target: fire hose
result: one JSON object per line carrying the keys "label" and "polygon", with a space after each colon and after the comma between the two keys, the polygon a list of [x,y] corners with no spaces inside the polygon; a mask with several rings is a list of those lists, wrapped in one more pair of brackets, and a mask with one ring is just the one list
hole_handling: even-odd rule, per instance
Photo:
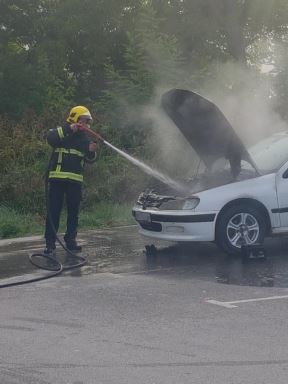
{"label": "fire hose", "polygon": [[[82,267],[86,262],[86,258],[70,251],[58,237],[50,215],[48,192],[48,176],[49,164],[45,176],[45,195],[47,215],[57,240],[63,249],[72,257],[79,260],[79,262],[75,264],[67,266],[62,264],[59,260],[51,256],[44,255],[43,253],[34,253],[28,256],[31,263],[39,268],[51,271],[53,272],[44,276],[43,276],[21,281],[4,284],[0,284],[0,288],[8,287],[26,284],[43,280],[59,275],[64,271],[70,270],[76,268]],[[84,131],[93,141],[98,142],[100,141],[136,165],[145,172],[166,184],[180,191],[184,192],[188,188],[178,183],[172,179],[155,170],[121,150],[120,150],[105,140],[97,133],[93,131],[90,127],[83,123],[79,124],[77,122],[77,127],[79,131]],[[40,257],[44,257],[52,263],[57,268],[50,268],[47,266],[40,266],[35,259]]]}
{"label": "fire hose", "polygon": [[[45,179],[44,183],[45,187],[45,199],[47,215],[51,225],[52,229],[55,233],[56,239],[63,249],[73,258],[79,261],[74,264],[67,265],[63,264],[57,259],[54,256],[44,255],[44,253],[33,253],[29,255],[29,259],[30,263],[38,268],[45,270],[51,271],[51,273],[39,277],[35,277],[30,279],[22,280],[8,283],[0,284],[0,288],[5,288],[22,285],[30,283],[37,282],[51,278],[59,275],[66,271],[78,268],[84,266],[87,262],[86,258],[75,253],[68,249],[61,240],[57,234],[57,232],[53,223],[50,211],[49,202],[48,190],[49,186],[48,181],[49,165],[45,173]],[[93,140],[98,141],[105,142],[103,138],[98,134],[91,129],[85,124],[77,124],[79,131],[84,131]],[[52,266],[46,265],[42,265],[36,262],[36,258],[44,258],[49,261]]]}

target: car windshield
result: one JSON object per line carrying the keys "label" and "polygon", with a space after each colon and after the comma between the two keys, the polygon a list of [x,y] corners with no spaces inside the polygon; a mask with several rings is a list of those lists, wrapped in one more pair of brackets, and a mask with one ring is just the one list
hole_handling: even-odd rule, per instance
{"label": "car windshield", "polygon": [[[248,151],[259,170],[263,173],[268,173],[279,169],[283,163],[285,163],[288,159],[288,133],[280,133],[271,136],[263,140],[249,148]],[[252,166],[245,162],[243,165],[245,169]]]}
{"label": "car windshield", "polygon": [[[282,133],[275,134],[267,138],[262,140],[256,144],[247,149],[251,157],[261,174],[266,174],[277,171],[288,159],[288,132],[280,132]],[[215,161],[211,169],[216,172],[224,170],[230,171],[230,164],[228,160],[223,158],[220,158]],[[255,172],[255,170],[253,166],[245,160],[242,160],[241,166],[242,170],[252,171]],[[198,166],[198,174],[205,174],[207,168],[202,160]]]}

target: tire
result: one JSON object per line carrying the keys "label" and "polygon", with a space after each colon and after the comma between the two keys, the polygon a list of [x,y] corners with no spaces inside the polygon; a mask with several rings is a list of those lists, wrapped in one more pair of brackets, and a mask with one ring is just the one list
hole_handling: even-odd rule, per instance
{"label": "tire", "polygon": [[247,204],[237,204],[226,209],[221,213],[216,225],[216,243],[225,253],[237,255],[241,253],[241,246],[247,244],[251,245],[256,244],[263,244],[265,236],[267,232],[267,225],[264,214],[259,209]]}

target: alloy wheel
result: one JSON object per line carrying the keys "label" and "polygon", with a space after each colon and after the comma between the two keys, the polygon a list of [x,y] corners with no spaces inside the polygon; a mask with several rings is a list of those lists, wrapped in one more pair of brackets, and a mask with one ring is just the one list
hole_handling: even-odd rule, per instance
{"label": "alloy wheel", "polygon": [[227,227],[227,237],[230,243],[234,247],[239,248],[243,245],[248,245],[252,244],[256,242],[258,238],[260,229],[259,224],[255,217],[248,213],[241,212],[234,215],[229,221]]}

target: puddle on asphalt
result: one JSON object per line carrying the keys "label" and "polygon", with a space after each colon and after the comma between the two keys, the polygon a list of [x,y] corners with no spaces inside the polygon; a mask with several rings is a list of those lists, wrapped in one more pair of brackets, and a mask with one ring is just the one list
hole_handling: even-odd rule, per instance
{"label": "puddle on asphalt", "polygon": [[[240,257],[227,256],[220,252],[213,243],[185,243],[179,244],[155,243],[157,247],[157,252],[147,257],[144,246],[150,243],[138,235],[136,227],[124,227],[115,229],[99,231],[90,231],[79,235],[79,242],[83,247],[83,256],[87,256],[88,262],[83,268],[70,271],[64,273],[74,276],[78,276],[101,273],[155,273],[165,275],[175,278],[189,278],[213,280],[223,284],[228,284],[270,287],[288,287],[288,239],[281,238],[268,240],[265,246],[267,254],[266,259],[254,259],[245,261]],[[38,272],[36,268],[29,263],[28,253],[43,251],[43,241],[34,242],[9,244],[0,247],[0,278],[2,283],[4,279],[15,276],[19,276]],[[69,259],[63,250],[57,247],[57,256],[63,263],[70,263]]]}

